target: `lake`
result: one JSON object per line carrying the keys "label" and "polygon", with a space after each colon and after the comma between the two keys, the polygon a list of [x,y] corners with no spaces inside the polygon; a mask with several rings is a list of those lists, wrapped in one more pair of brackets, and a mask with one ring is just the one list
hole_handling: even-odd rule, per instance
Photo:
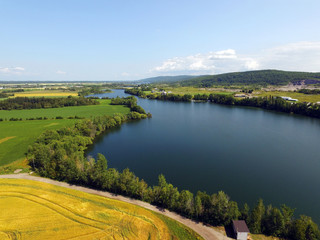
{"label": "lake", "polygon": [[[165,174],[166,180],[181,189],[187,189],[195,193],[199,190],[212,194],[222,190],[239,203],[240,208],[245,201],[252,207],[259,198],[263,198],[266,204],[278,206],[284,203],[289,206],[296,209],[296,216],[303,214],[310,216],[320,224],[320,120],[306,117],[268,111],[255,108],[226,106],[208,103],[189,103],[171,102],[142,99],[138,98],[138,103],[147,111],[152,112],[153,118],[127,123],[100,136],[88,150],[88,154],[95,157],[98,152],[105,155],[108,161],[108,166],[122,170],[127,167],[150,185],[157,183],[158,174]],[[95,96],[129,96],[121,90],[114,90],[114,93],[99,94]]]}

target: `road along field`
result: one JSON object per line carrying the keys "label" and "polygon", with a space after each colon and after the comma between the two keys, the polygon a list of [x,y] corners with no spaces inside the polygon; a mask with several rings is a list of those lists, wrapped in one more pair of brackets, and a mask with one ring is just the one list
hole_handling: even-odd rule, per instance
{"label": "road along field", "polygon": [[[169,218],[136,205],[71,189],[71,185],[67,188],[65,188],[46,183],[22,179],[0,179],[0,239],[30,239],[34,240],[41,239],[146,239],[203,239],[189,228]],[[42,178],[33,177],[37,179]]]}
{"label": "road along field", "polygon": [[[97,105],[81,106],[58,108],[42,109],[20,110],[13,110],[9,111],[3,110],[0,111],[0,118],[6,119],[15,118],[27,119],[26,118],[46,117],[50,120],[34,120],[12,121],[0,121],[0,172],[4,172],[2,167],[17,161],[18,161],[18,165],[23,161],[29,145],[33,143],[40,134],[46,130],[53,129],[58,129],[63,127],[72,125],[79,120],[73,119],[66,119],[69,117],[73,117],[75,116],[87,118],[93,116],[113,115],[115,113],[120,113],[125,114],[130,112],[129,108],[119,105],[110,105],[110,100],[99,100],[101,104]],[[58,116],[65,118],[63,119],[50,119]],[[13,167],[17,168],[15,162]]]}

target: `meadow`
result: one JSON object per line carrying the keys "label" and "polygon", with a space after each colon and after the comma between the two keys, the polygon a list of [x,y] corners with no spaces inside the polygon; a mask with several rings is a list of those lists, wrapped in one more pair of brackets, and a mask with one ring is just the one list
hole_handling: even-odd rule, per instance
{"label": "meadow", "polygon": [[138,206],[123,202],[49,184],[29,180],[15,179],[0,179],[0,239],[30,239],[34,240],[41,239],[146,239],[202,239],[198,235],[188,228],[181,224],[173,220]]}
{"label": "meadow", "polygon": [[[40,109],[22,110],[0,111],[0,118],[6,119],[15,118],[20,118],[25,119],[22,121],[4,121],[0,122],[0,173],[12,172],[13,169],[19,168],[26,169],[26,165],[23,161],[29,145],[32,144],[39,135],[46,130],[51,129],[56,129],[72,125],[79,120],[66,118],[75,116],[82,117],[86,117],[108,115],[112,115],[116,113],[128,114],[130,110],[126,107],[121,105],[110,105],[110,100],[99,100],[101,104],[97,105],[81,106],[60,108]],[[49,118],[48,120],[24,120],[32,117],[45,117]],[[63,119],[51,119],[58,116],[65,118]]]}
{"label": "meadow", "polygon": [[197,94],[222,94],[227,95],[234,94],[234,92],[223,91],[220,89],[211,89],[213,88],[207,89],[203,88],[189,87],[165,87],[166,92],[170,91],[174,94],[181,94],[179,95],[188,94],[194,95]]}
{"label": "meadow", "polygon": [[9,110],[0,110],[0,118],[9,120],[11,118],[23,118],[21,119],[41,117],[54,118],[58,116],[65,118],[77,116],[80,117],[91,117],[105,115],[113,115],[115,112],[125,114],[129,113],[129,108],[124,106],[116,105],[110,105],[111,100],[107,99],[108,100],[102,99],[97,100],[101,103],[98,105],[76,106],[72,107],[54,108],[41,109]]}
{"label": "meadow", "polygon": [[305,94],[291,91],[261,91],[257,92],[253,92],[253,95],[256,96],[279,96],[277,97],[285,96],[300,100],[298,101],[300,102],[311,102],[313,103],[320,102],[320,95]]}

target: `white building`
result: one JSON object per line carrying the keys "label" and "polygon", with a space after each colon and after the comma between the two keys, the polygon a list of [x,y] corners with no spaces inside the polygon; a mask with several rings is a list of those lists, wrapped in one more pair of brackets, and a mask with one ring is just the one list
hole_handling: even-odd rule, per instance
{"label": "white building", "polygon": [[233,220],[233,228],[235,236],[237,240],[247,240],[248,238],[248,233],[250,233],[250,232],[244,220]]}
{"label": "white building", "polygon": [[298,99],[293,99],[290,97],[280,97],[283,99],[289,101],[298,101]]}

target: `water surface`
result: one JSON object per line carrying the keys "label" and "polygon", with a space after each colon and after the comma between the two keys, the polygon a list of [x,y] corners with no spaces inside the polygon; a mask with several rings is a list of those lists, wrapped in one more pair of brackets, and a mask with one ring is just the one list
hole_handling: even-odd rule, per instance
{"label": "water surface", "polygon": [[[283,203],[295,208],[297,215],[302,213],[310,216],[320,224],[320,156],[320,120],[306,117],[273,112],[255,108],[236,107],[205,103],[185,103],[138,99],[138,104],[153,115],[152,119],[142,120],[128,123],[99,137],[93,146],[89,149],[88,154],[94,156],[98,153],[102,153],[107,157],[109,166],[122,170],[128,167],[138,176],[150,184],[156,184],[158,174],[163,173],[167,179],[181,190],[187,189],[195,193],[199,190],[212,194],[222,189],[234,200],[241,204],[247,202],[252,206],[259,198],[263,198],[266,203],[278,206]],[[101,95],[112,97],[125,95],[121,89],[114,92]]]}

